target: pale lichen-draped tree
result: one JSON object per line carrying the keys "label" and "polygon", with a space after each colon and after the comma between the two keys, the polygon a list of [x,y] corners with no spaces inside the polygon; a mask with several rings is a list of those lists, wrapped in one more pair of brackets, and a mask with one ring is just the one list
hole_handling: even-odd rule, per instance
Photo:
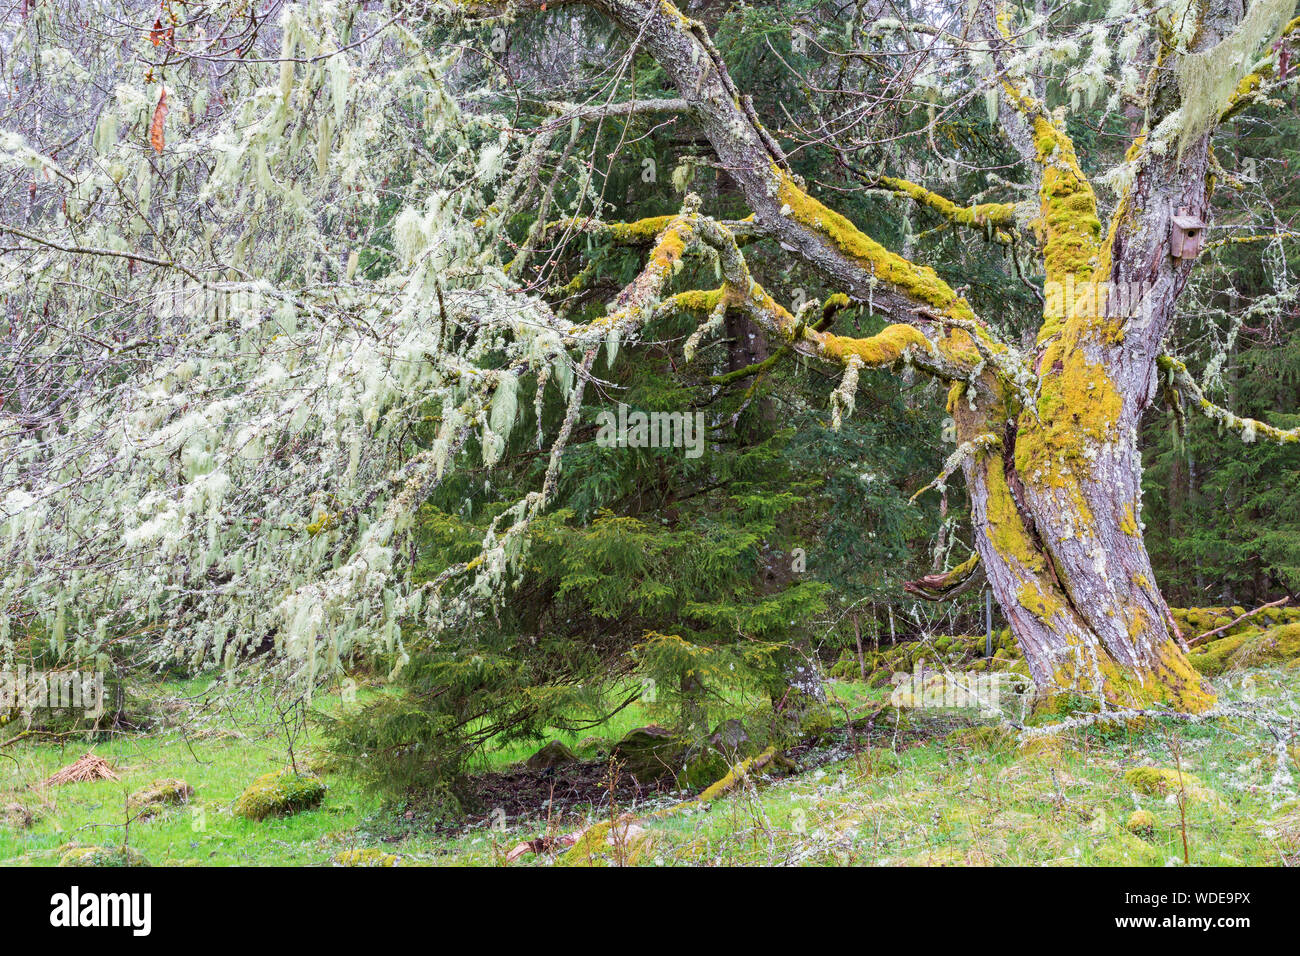
{"label": "pale lichen-draped tree", "polygon": [[[981,0],[953,27],[894,24],[969,71],[1030,180],[1032,201],[958,205],[923,184],[884,174],[878,183],[952,221],[1034,247],[1048,289],[1036,342],[1028,350],[1000,339],[998,316],[980,316],[937,269],[894,252],[811,193],[700,25],[665,0],[584,0],[625,34],[604,102],[549,104],[554,120],[520,131],[484,92],[458,86],[458,48],[439,46],[445,23],[518,16],[555,17],[558,2],[361,5],[322,0],[224,16],[183,10],[151,27],[156,4],[118,3],[115,17],[39,4],[8,22],[10,118],[4,127],[3,291],[8,355],[0,413],[3,600],[0,646],[20,627],[43,621],[53,643],[93,653],[114,629],[148,624],[159,653],[217,663],[269,638],[314,668],[364,639],[401,651],[400,621],[419,617],[435,630],[506,598],[534,516],[547,507],[597,354],[613,359],[666,309],[699,313],[703,337],[729,316],[743,317],[794,350],[844,373],[830,400],[837,418],[850,412],[861,368],[910,368],[945,382],[958,445],[943,478],[961,469],[969,493],[977,559],[920,586],[939,595],[982,568],[1042,689],[1116,705],[1204,710],[1213,696],[1188,664],[1142,541],[1137,424],[1161,385],[1249,438],[1294,442],[1296,437],[1209,404],[1184,366],[1161,352],[1194,261],[1171,257],[1171,219],[1181,208],[1204,214],[1215,173],[1208,143],[1214,128],[1290,83],[1276,58],[1298,31],[1289,3],[1173,2],[1113,11],[1111,28],[1145,30],[1144,61],[1130,48],[1121,85],[1141,125],[1123,164],[1107,176],[1119,196],[1107,219],[1058,111],[1049,107],[1042,71],[1062,51],[1039,39],[1047,26]],[[720,221],[690,195],[678,214],[635,224],[602,223],[590,178],[580,181],[570,218],[553,218],[546,163],[568,160],[580,129],[653,114],[681,115],[697,126],[753,213],[746,221]],[[413,512],[471,446],[493,465],[515,420],[524,378],[568,404],[541,485],[493,523],[480,556],[412,590],[407,541]],[[597,233],[649,248],[643,269],[591,324],[572,323],[519,283],[553,229]],[[775,238],[784,255],[818,271],[829,288],[891,320],[873,337],[835,336],[787,309],[753,279],[741,239]],[[636,54],[652,55],[676,89],[661,99],[632,99],[619,82]],[[716,257],[720,286],[673,292],[683,260]],[[530,236],[502,263],[505,220],[522,207],[539,212]],[[1123,310],[1098,305],[1101,284],[1141,291]],[[397,211],[384,247],[373,236],[381,204]],[[179,283],[204,304],[157,306]],[[1088,63],[1089,96],[1110,80]],[[126,74],[139,62],[153,63],[147,82]]]}

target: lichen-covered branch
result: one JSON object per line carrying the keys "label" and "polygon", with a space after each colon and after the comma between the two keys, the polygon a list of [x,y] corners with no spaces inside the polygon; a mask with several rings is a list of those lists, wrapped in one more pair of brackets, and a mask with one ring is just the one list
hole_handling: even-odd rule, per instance
{"label": "lichen-covered branch", "polygon": [[[1004,86],[1009,102],[1027,119],[1032,131],[1035,160],[1041,170],[1039,197],[1039,217],[1030,225],[1042,235],[1045,282],[1060,285],[1091,282],[1101,262],[1102,230],[1093,187],[1081,169],[1073,142],[1040,101],[1021,91],[1008,81]],[[1042,346],[1061,331],[1060,324],[1067,316],[1063,312],[1046,315],[1038,340]]]}
{"label": "lichen-covered branch", "polygon": [[1218,123],[1227,122],[1243,111],[1254,105],[1267,102],[1288,80],[1294,84],[1294,79],[1278,77],[1278,58],[1284,54],[1284,47],[1288,53],[1300,44],[1300,16],[1288,22],[1282,29],[1279,41],[1266,51],[1265,61],[1241,80],[1219,116]]}
{"label": "lichen-covered branch", "polygon": [[819,330],[798,319],[776,301],[753,279],[742,253],[729,231],[719,223],[704,218],[699,225],[701,236],[718,251],[725,285],[712,293],[690,293],[700,299],[695,307],[712,309],[720,301],[745,312],[750,318],[804,355],[845,367],[854,362],[870,367],[888,367],[902,360],[945,380],[965,380],[970,373],[968,346],[954,352],[950,336],[934,343],[916,326],[895,323],[873,336],[861,337],[839,336]]}
{"label": "lichen-covered branch", "polygon": [[942,493],[946,488],[946,481],[960,469],[967,460],[1000,447],[1002,440],[1000,436],[990,432],[975,437],[969,440],[961,442],[951,455],[947,458],[940,474],[912,495],[909,499],[909,503],[913,503],[926,492],[934,488]]}
{"label": "lichen-covered branch", "polygon": [[[921,308],[956,317],[975,318],[972,308],[931,267],[915,264],[872,239],[848,219],[819,202],[789,170],[780,149],[736,87],[702,23],[688,18],[668,0],[579,0],[609,16],[629,38],[633,38],[658,61],[687,103],[723,167],[729,171],[754,214],[757,226],[822,273],[837,287],[859,301],[870,303],[874,311],[907,321]],[[465,9],[483,16],[542,6],[540,2],[507,3],[502,0],[472,0]]]}
{"label": "lichen-covered branch", "polygon": [[1159,369],[1167,376],[1167,383],[1203,415],[1223,428],[1236,434],[1247,444],[1263,439],[1283,444],[1300,444],[1300,427],[1289,429],[1281,429],[1256,419],[1241,417],[1209,400],[1200,386],[1182,361],[1169,355],[1161,355],[1158,360]]}
{"label": "lichen-covered branch", "polygon": [[[546,225],[546,235],[567,230],[604,239],[618,246],[639,247],[653,244],[672,219],[673,215],[661,215],[628,222],[609,222],[588,217],[570,218],[552,221]],[[756,231],[751,221],[740,220],[724,222],[727,227],[741,244],[756,237]]]}
{"label": "lichen-covered branch", "polygon": [[944,573],[927,575],[920,579],[904,582],[904,590],[924,600],[934,602],[948,600],[959,595],[970,588],[978,579],[977,573],[980,561],[978,552],[973,552],[969,558],[957,566]]}

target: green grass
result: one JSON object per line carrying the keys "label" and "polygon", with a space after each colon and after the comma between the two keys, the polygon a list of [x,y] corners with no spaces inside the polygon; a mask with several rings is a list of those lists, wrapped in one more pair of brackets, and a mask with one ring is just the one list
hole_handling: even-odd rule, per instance
{"label": "green grass", "polygon": [[[856,755],[840,752],[816,770],[781,780],[751,782],[709,808],[658,819],[641,818],[650,838],[637,862],[645,864],[1046,864],[1051,865],[1182,864],[1184,833],[1193,865],[1273,865],[1300,862],[1300,809],[1291,783],[1289,801],[1269,792],[1276,759],[1271,740],[1253,722],[1234,717],[1195,723],[1163,721],[1134,730],[1076,730],[1061,736],[1062,747],[1032,756],[1008,746],[991,750],[940,735],[886,757],[890,737],[879,737]],[[343,849],[372,846],[399,855],[403,864],[496,864],[514,843],[538,836],[549,826],[546,820],[519,820],[500,830],[481,825],[446,834],[422,825],[417,811],[382,806],[344,775],[329,775],[327,797],[318,809],[255,823],[232,815],[231,806],[243,788],[260,774],[287,766],[287,743],[274,711],[250,699],[216,714],[205,710],[202,681],[156,688],[155,708],[174,715],[175,726],[94,744],[93,751],[115,765],[123,780],[48,788],[39,783],[91,747],[80,739],[66,744],[26,743],[10,749],[0,781],[0,806],[20,802],[36,815],[31,829],[0,826],[0,862],[10,865],[56,865],[66,844],[114,846],[125,840],[155,865],[322,865]],[[1184,767],[1214,791],[1216,799],[1180,808],[1165,797],[1135,794],[1124,781],[1125,769],[1146,764],[1172,768],[1177,751]],[[194,799],[151,822],[123,823],[126,794],[160,777],[181,777],[195,788]],[[1252,670],[1251,705],[1294,717],[1300,712],[1300,669]],[[584,734],[614,739],[653,716],[638,702]],[[838,682],[831,689],[852,713],[876,705],[886,692]],[[482,762],[497,768],[523,759],[539,744],[523,743],[498,748]],[[1158,824],[1148,840],[1129,835],[1123,825],[1138,807],[1152,812]],[[579,809],[548,823],[552,832],[565,832],[596,821],[596,813]],[[1218,681],[1223,700],[1242,697],[1239,676]],[[312,765],[312,739],[304,736],[294,747],[303,765]],[[525,856],[520,865],[551,865],[561,859]],[[924,729],[932,718],[920,711],[909,718]],[[338,699],[325,697],[316,706],[337,707]]]}
{"label": "green grass", "polygon": [[[122,735],[92,745],[77,739],[60,745],[30,744],[14,750],[0,786],[0,806],[19,802],[37,817],[31,830],[0,826],[0,860],[10,864],[54,865],[64,844],[116,846],[126,841],[155,865],[303,865],[323,862],[346,843],[348,835],[376,805],[345,778],[329,778],[329,794],[321,810],[257,823],[233,816],[230,806],[248,784],[260,774],[287,766],[287,746],[275,726],[251,706],[202,720],[198,731],[165,730],[148,736]],[[169,809],[158,820],[127,825],[126,798],[133,791],[160,777],[183,778],[196,789],[190,804]],[[111,763],[122,779],[44,788],[40,782],[89,750]],[[197,695],[203,681],[160,688],[159,704]]]}
{"label": "green grass", "polygon": [[[990,752],[941,737],[898,753],[899,767],[881,773],[869,751],[803,775],[734,797],[708,813],[674,818],[659,827],[652,857],[664,862],[722,864],[1023,865],[1182,865],[1184,832],[1192,865],[1276,865],[1300,861],[1300,809],[1292,783],[1288,799],[1277,800],[1268,790],[1275,764],[1272,743],[1252,722],[1233,718],[1194,724],[1172,721],[1148,724],[1140,730],[1076,731],[1063,735],[1061,751],[1028,755],[1011,748]],[[1176,800],[1133,792],[1124,780],[1124,770],[1144,763],[1173,768],[1175,752],[1181,755],[1183,769],[1210,785],[1218,799],[1179,808]],[[1294,670],[1253,673],[1258,704],[1294,716],[1300,672]],[[1138,807],[1152,812],[1158,824],[1148,840],[1138,839],[1123,826]],[[1220,689],[1230,701],[1238,691],[1225,683]]]}

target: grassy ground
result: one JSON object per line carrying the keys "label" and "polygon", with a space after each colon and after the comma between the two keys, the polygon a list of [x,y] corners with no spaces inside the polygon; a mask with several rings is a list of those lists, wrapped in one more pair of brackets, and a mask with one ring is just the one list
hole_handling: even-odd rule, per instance
{"label": "grassy ground", "polygon": [[[994,730],[950,732],[952,716],[916,711],[905,714],[909,733],[880,730],[854,746],[843,740],[802,757],[816,768],[778,780],[747,780],[729,796],[662,819],[649,819],[650,806],[633,808],[645,830],[632,849],[598,844],[598,857],[651,865],[712,864],[1168,864],[1269,865],[1300,862],[1300,816],[1295,783],[1278,773],[1275,743],[1255,722],[1237,715],[1196,723],[1160,721],[1137,728],[1073,730],[1034,747],[1018,747],[1014,734]],[[317,809],[255,823],[230,812],[234,799],[257,775],[286,766],[289,740],[276,713],[251,701],[219,713],[205,712],[202,682],[160,687],[155,707],[176,716],[173,728],[96,744],[93,751],[116,767],[122,779],[49,788],[40,782],[87,750],[86,743],[20,745],[0,771],[0,808],[12,808],[0,827],[0,861],[10,865],[56,865],[68,844],[114,846],[126,841],[155,865],[323,865],[345,849],[376,847],[403,863],[495,864],[519,841],[570,831],[609,817],[609,811],[573,811],[561,819],[488,821],[450,833],[424,827],[415,811],[381,806],[344,776],[328,775],[329,794]],[[1218,679],[1223,701],[1296,717],[1300,669],[1276,667]],[[196,788],[193,799],[150,822],[126,823],[126,795],[157,778],[180,777]],[[1182,769],[1188,776],[1179,794],[1140,793],[1125,772],[1143,765]],[[848,709],[868,710],[879,693],[851,683],[834,685]],[[645,719],[634,706],[590,733],[613,738]],[[524,757],[533,748],[520,745],[490,754],[484,763],[500,767]],[[1124,827],[1137,809],[1150,812],[1152,826],[1135,835]],[[523,856],[520,865],[553,865],[567,858],[547,853]],[[300,764],[311,765],[311,740],[300,736],[293,747]],[[17,821],[13,804],[33,816],[29,827]]]}

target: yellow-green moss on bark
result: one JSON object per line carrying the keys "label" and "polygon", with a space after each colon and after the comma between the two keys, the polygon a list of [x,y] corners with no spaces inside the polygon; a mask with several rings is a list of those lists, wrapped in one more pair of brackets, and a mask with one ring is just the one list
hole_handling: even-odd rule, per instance
{"label": "yellow-green moss on bark", "polygon": [[1154,665],[1123,668],[1101,645],[1082,646],[1075,643],[1075,652],[1059,663],[1053,674],[1051,687],[1054,691],[1074,693],[1095,700],[1105,700],[1109,706],[1134,709],[1167,708],[1183,713],[1200,713],[1212,707],[1216,698],[1172,639],[1164,641],[1156,651]]}
{"label": "yellow-green moss on bark", "polygon": [[1123,399],[1104,367],[1088,360],[1081,344],[1071,335],[1051,342],[1044,352],[1037,415],[1024,417],[1016,446],[1016,469],[1029,481],[1043,480],[1053,487],[1069,489],[1076,511],[1086,519],[1091,514],[1078,490],[1081,483],[1092,478],[1093,464],[1089,452],[1099,444],[1119,439],[1118,422],[1123,409]]}
{"label": "yellow-green moss on bark", "polygon": [[806,193],[784,171],[775,170],[779,178],[778,199],[794,219],[813,230],[832,244],[839,252],[870,271],[879,281],[895,288],[953,318],[975,320],[975,314],[966,301],[961,297],[929,267],[918,265],[891,251],[865,234],[843,215],[830,209]]}
{"label": "yellow-green moss on bark", "polygon": [[1031,537],[1011,492],[1001,459],[990,457],[985,473],[987,534],[991,545],[1004,558],[1013,558],[1026,571],[1036,578],[1047,569],[1042,553]]}
{"label": "yellow-green moss on bark", "polygon": [[1017,595],[1019,603],[1045,624],[1050,624],[1053,618],[1064,611],[1064,605],[1053,597],[1044,593],[1036,582],[1026,582],[1020,589]]}
{"label": "yellow-green moss on bark", "polygon": [[901,358],[908,348],[929,349],[930,343],[917,328],[904,324],[894,324],[888,326],[878,334],[863,338],[829,335],[819,337],[819,344],[823,354],[840,362],[847,362],[850,357],[857,356],[868,366],[878,366],[889,365]]}
{"label": "yellow-green moss on bark", "polygon": [[1016,208],[1014,203],[985,203],[961,206],[944,197],[917,184],[897,177],[881,176],[880,183],[888,189],[904,194],[956,224],[972,227],[982,227],[986,225],[1011,229],[1016,223]]}

